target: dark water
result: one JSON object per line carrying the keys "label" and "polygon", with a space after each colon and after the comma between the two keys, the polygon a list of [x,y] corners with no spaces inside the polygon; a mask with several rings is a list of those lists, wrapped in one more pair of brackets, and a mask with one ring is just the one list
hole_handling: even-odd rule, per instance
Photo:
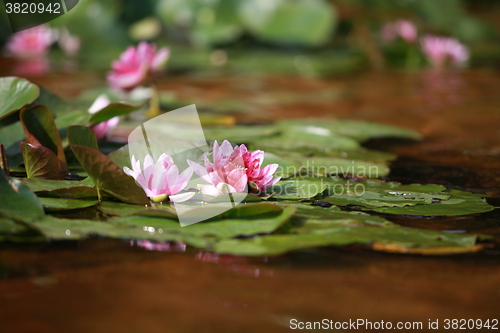
{"label": "dark water", "polygon": [[[388,217],[395,222],[412,227],[488,234],[495,238],[492,247],[480,253],[454,256],[431,257],[377,253],[360,247],[314,249],[292,253],[281,257],[247,258],[215,255],[173,245],[169,252],[149,251],[125,241],[94,239],[82,242],[36,245],[24,247],[3,244],[0,250],[0,332],[272,332],[289,331],[289,321],[293,318],[303,321],[364,319],[372,321],[419,321],[426,327],[428,320],[463,319],[491,319],[500,317],[500,212],[496,210],[485,214],[460,217],[438,218]],[[180,98],[204,105],[206,112],[216,112],[218,104],[233,105],[238,122],[266,122],[278,119],[304,116],[349,118],[387,123],[419,130],[426,138],[421,142],[378,140],[367,143],[369,147],[394,152],[400,157],[393,165],[389,179],[402,182],[438,183],[453,188],[490,194],[489,203],[500,207],[500,96],[498,92],[500,77],[497,72],[477,70],[462,72],[392,72],[366,73],[351,77],[324,80],[278,76],[255,76],[171,77],[162,83],[161,88],[170,90]],[[75,83],[64,75],[38,79],[40,83],[64,96],[74,96],[80,89],[103,82],[88,73]]]}

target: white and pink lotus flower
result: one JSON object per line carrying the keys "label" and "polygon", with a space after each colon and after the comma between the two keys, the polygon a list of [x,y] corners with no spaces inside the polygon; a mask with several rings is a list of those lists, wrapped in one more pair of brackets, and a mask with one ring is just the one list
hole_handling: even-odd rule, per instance
{"label": "white and pink lotus flower", "polygon": [[267,189],[279,181],[281,177],[272,177],[278,168],[278,164],[271,164],[261,168],[264,158],[264,152],[260,150],[249,152],[246,146],[242,145],[233,147],[229,141],[225,140],[220,146],[216,140],[213,149],[213,163],[205,155],[204,166],[187,159],[189,166],[181,174],[173,161],[172,157],[164,154],[155,162],[149,153],[145,158],[141,169],[141,163],[132,156],[132,169],[124,167],[124,172],[133,177],[151,199],[156,202],[164,201],[168,198],[173,202],[182,202],[190,199],[195,195],[194,191],[183,191],[189,183],[194,172],[207,183],[197,185],[199,192],[204,195],[211,197],[232,193],[247,193],[249,189],[251,193],[257,194]]}
{"label": "white and pink lotus flower", "polygon": [[137,47],[131,46],[126,49],[126,51],[121,54],[119,59],[112,62],[112,70],[107,77],[109,84],[115,89],[129,91],[150,80],[160,71],[164,68],[169,56],[170,51],[167,47],[162,48],[157,51],[157,46],[153,43],[141,42]]}
{"label": "white and pink lotus flower", "polygon": [[430,63],[435,67],[440,68],[444,67],[449,64],[455,67],[461,67],[465,65],[469,58],[469,51],[467,47],[454,38],[439,36],[428,35],[421,38],[420,42],[422,49]]}
{"label": "white and pink lotus flower", "polygon": [[250,193],[259,193],[265,190],[279,181],[280,177],[272,178],[278,167],[275,163],[261,168],[264,158],[264,152],[260,150],[249,152],[246,146],[242,145],[233,147],[229,141],[225,140],[220,146],[216,140],[213,149],[213,164],[205,156],[204,166],[188,160],[188,162],[198,176],[209,184],[199,184],[198,186],[202,194],[213,196],[218,196],[222,194],[246,192],[248,188]]}
{"label": "white and pink lotus flower", "polygon": [[152,156],[148,154],[144,159],[143,165],[141,169],[141,162],[132,155],[132,169],[124,166],[124,172],[133,177],[136,181],[144,190],[147,196],[151,198],[154,202],[160,202],[168,199],[173,202],[181,202],[190,199],[195,193],[191,192],[180,193],[187,185],[192,176],[193,171],[191,167],[186,168],[183,172],[179,174],[179,169],[174,163],[172,157],[165,154],[162,154],[157,161],[153,160]]}

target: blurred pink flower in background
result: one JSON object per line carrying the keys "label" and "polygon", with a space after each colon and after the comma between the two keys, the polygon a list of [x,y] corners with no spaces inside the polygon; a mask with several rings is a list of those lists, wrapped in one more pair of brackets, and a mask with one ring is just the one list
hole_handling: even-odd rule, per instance
{"label": "blurred pink flower in background", "polygon": [[177,166],[175,165],[170,155],[162,154],[155,163],[152,156],[148,154],[144,159],[143,167],[141,170],[141,163],[132,156],[132,171],[129,167],[124,167],[124,172],[133,177],[136,181],[144,190],[147,196],[154,201],[163,201],[168,198],[174,202],[179,202],[187,200],[193,196],[195,192],[191,192],[176,194],[184,189],[192,176],[193,171],[190,166],[180,174]]}
{"label": "blurred pink flower in background", "polygon": [[164,68],[169,56],[169,49],[165,47],[157,51],[154,43],[141,42],[137,47],[130,46],[125,52],[121,54],[119,59],[112,62],[112,70],[107,77],[109,84],[116,89],[129,90],[138,86],[154,76],[158,72]]}
{"label": "blurred pink flower in background", "polygon": [[431,64],[436,67],[443,67],[449,63],[450,64],[456,67],[464,66],[469,58],[469,51],[467,47],[455,39],[441,36],[435,36],[430,35],[422,37],[420,42],[423,51]]}
{"label": "blurred pink flower in background", "polygon": [[45,25],[42,25],[18,32],[12,35],[6,45],[6,50],[8,54],[14,57],[24,59],[32,59],[44,57],[48,52],[50,47],[56,39],[56,35],[52,29]]}
{"label": "blurred pink flower in background", "polygon": [[[108,136],[110,131],[115,128],[116,128],[119,122],[119,117],[117,116],[112,118],[94,125],[92,128],[96,136],[96,139],[99,141],[103,139]],[[102,95],[98,96],[94,102],[91,106],[88,111],[91,115],[101,110],[110,104],[110,101],[106,95],[102,94]]]}
{"label": "blurred pink flower in background", "polygon": [[66,55],[71,56],[75,56],[78,51],[79,51],[81,44],[80,38],[76,36],[70,34],[68,30],[67,29],[63,29],[60,34],[58,41],[58,43],[59,47],[63,50]]}
{"label": "blurred pink flower in background", "polygon": [[393,42],[398,36],[404,40],[408,43],[413,43],[417,40],[418,34],[417,29],[414,24],[410,21],[406,20],[399,20],[394,22],[385,24],[381,30],[381,35],[383,40],[387,42]]}
{"label": "blurred pink flower in background", "polygon": [[[226,139],[220,146],[215,140],[213,151],[213,164],[205,156],[204,167],[191,161],[188,161],[193,168],[195,173],[210,184],[206,185],[202,184],[198,185],[202,193],[207,195],[216,196],[223,194],[247,192],[247,186],[250,181],[251,190],[257,192],[262,191],[275,184],[280,178],[272,178],[278,166],[274,164],[261,168],[264,156],[264,152],[259,150],[249,153],[245,145],[233,147]],[[251,185],[255,183],[255,188]]]}

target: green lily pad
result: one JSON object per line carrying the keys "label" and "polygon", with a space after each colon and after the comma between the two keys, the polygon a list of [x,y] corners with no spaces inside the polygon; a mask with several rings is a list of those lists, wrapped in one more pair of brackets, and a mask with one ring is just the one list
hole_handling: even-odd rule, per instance
{"label": "green lily pad", "polygon": [[98,150],[98,146],[96,137],[94,132],[91,128],[83,126],[71,126],[67,128],[68,139],[72,144],[77,145],[89,147]]}
{"label": "green lily pad", "polygon": [[38,232],[30,228],[23,224],[17,222],[10,219],[4,218],[0,218],[0,241],[7,241],[19,243],[30,243],[41,242],[45,241],[45,237]]}
{"label": "green lily pad", "polygon": [[84,146],[75,144],[71,141],[72,137],[69,137],[70,141],[70,146],[75,155],[80,163],[94,183],[98,191],[103,191],[113,197],[125,202],[133,204],[141,204],[146,205],[150,203],[149,199],[142,188],[136,184],[135,179],[124,173],[124,170],[111,161],[108,157],[92,147]]}
{"label": "green lily pad", "polygon": [[443,254],[473,252],[483,248],[477,242],[479,238],[475,235],[451,234],[443,232],[404,227],[399,226],[378,217],[371,217],[359,212],[340,212],[336,210],[324,209],[319,215],[311,216],[310,212],[317,209],[308,208],[299,208],[297,215],[290,221],[291,227],[286,234],[282,233],[255,237],[248,239],[224,239],[214,244],[214,251],[218,253],[249,256],[278,255],[294,250],[322,246],[343,246],[353,244],[362,244],[376,250],[391,252],[423,254]]}
{"label": "green lily pad", "polygon": [[[362,148],[352,151],[342,150],[334,150],[319,152],[314,152],[314,157],[328,157],[341,158],[347,160],[364,161],[368,161],[376,163],[385,164],[392,161],[398,157],[396,155],[391,153]],[[296,150],[304,155],[308,157],[308,152],[304,151]],[[286,154],[286,156],[292,156],[295,154]]]}
{"label": "green lily pad", "polygon": [[17,147],[20,147],[18,142],[22,141],[25,137],[24,131],[22,126],[20,122],[16,122],[14,123],[0,128],[0,143],[4,145],[7,149],[17,143]]}
{"label": "green lily pad", "polygon": [[271,204],[257,204],[253,207],[241,206],[227,212],[223,216],[182,228],[177,220],[139,216],[133,216],[118,218],[112,218],[105,222],[100,222],[88,220],[61,219],[48,216],[34,221],[29,224],[39,230],[50,239],[60,240],[65,239],[80,239],[93,235],[97,235],[114,238],[131,239],[144,239],[160,241],[182,241],[205,249],[218,239],[239,236],[246,236],[273,232],[291,218],[295,211],[295,207],[282,208]]}
{"label": "green lily pad", "polygon": [[300,0],[298,1],[288,1],[278,2],[273,6],[260,6],[256,3],[249,3],[245,5],[241,14],[245,24],[255,36],[259,39],[270,42],[298,45],[316,46],[326,43],[330,35],[336,24],[336,13],[333,7],[329,6],[322,1],[314,0]]}
{"label": "green lily pad", "polygon": [[470,214],[474,214],[492,211],[495,207],[487,203],[484,198],[486,195],[482,194],[472,193],[451,189],[445,192],[451,197],[447,200],[443,200],[429,205],[416,205],[412,207],[381,207],[373,210],[380,213],[408,215],[425,216],[456,216]]}
{"label": "green lily pad", "polygon": [[44,105],[49,108],[52,112],[55,118],[69,114],[77,110],[83,111],[84,107],[78,104],[71,101],[65,100],[54,94],[50,91],[40,86],[40,93],[38,97],[33,104],[37,104]]}
{"label": "green lily pad", "polygon": [[132,205],[119,202],[102,201],[99,206],[99,210],[105,214],[113,216],[119,216],[119,217],[135,215],[157,217],[162,217],[177,220],[177,215],[172,207],[168,204],[162,205],[157,203],[156,207],[152,207],[141,205]]}
{"label": "green lily pad", "polygon": [[39,179],[35,179],[21,178],[20,181],[30,188],[33,192],[46,191],[50,191],[67,188],[84,186],[83,181],[58,180]]}
{"label": "green lily pad", "polygon": [[222,142],[222,141],[227,140],[233,143],[238,143],[238,144],[251,142],[257,140],[277,134],[280,130],[276,126],[270,125],[237,125],[233,126],[205,127],[203,129],[206,140]]}
{"label": "green lily pad", "polygon": [[32,220],[44,215],[44,211],[42,205],[36,195],[25,185],[21,181],[7,177],[3,169],[0,169],[0,216],[8,218],[26,220]]}
{"label": "green lily pad", "polygon": [[[156,232],[149,228],[137,228],[127,224],[112,223],[82,219],[69,219],[57,218],[50,216],[45,216],[44,218],[29,223],[30,226],[38,230],[51,240],[75,240],[84,239],[93,236],[98,236],[112,238],[163,241],[174,241],[183,242],[201,248],[206,248],[210,246],[212,240],[210,238],[196,237],[180,234]],[[164,220],[167,224],[170,220]],[[173,224],[178,222],[170,221]]]}
{"label": "green lily pad", "polygon": [[273,197],[278,199],[299,200],[310,199],[323,192],[327,188],[327,184],[320,180],[283,180],[285,181],[280,181],[266,190],[264,194],[273,194]]}
{"label": "green lily pad", "polygon": [[62,179],[64,175],[61,170],[59,161],[56,154],[54,154],[48,147],[34,145],[27,142],[21,142],[21,149],[27,176],[29,178],[56,179]]}
{"label": "green lily pad", "polygon": [[338,150],[356,150],[360,148],[359,143],[355,140],[345,136],[331,134],[327,135],[319,135],[307,132],[284,132],[282,135],[269,137],[260,139],[250,147],[254,148],[258,147],[259,149],[268,150],[275,152],[282,151],[294,151],[298,150],[307,151],[311,151],[328,152]]}
{"label": "green lily pad", "polygon": [[92,148],[83,146],[71,145],[71,148],[86,171],[92,179],[99,191],[103,191],[112,196],[122,201],[133,204],[141,204],[145,205],[150,203],[149,199],[141,187],[137,185],[134,179],[124,173],[123,169],[114,164],[107,156]]}
{"label": "green lily pad", "polygon": [[11,77],[0,78],[0,99],[2,102],[0,105],[0,119],[2,119],[23,107],[24,105],[32,103],[39,95],[40,93],[38,86],[23,78]]}
{"label": "green lily pad", "polygon": [[78,125],[83,126],[88,124],[90,120],[91,115],[85,110],[76,109],[70,112],[66,113],[59,114],[55,119],[55,123],[58,129],[64,129],[70,126],[74,126]]}
{"label": "green lily pad", "polygon": [[362,178],[380,178],[388,175],[390,171],[389,167],[387,165],[378,163],[356,160],[352,160],[340,158],[324,157],[303,158],[303,170],[319,176],[340,175],[347,177],[352,176]]}
{"label": "green lily pad", "polygon": [[225,254],[250,256],[279,255],[294,250],[324,246],[343,246],[353,244],[361,244],[370,245],[374,249],[387,252],[422,254],[449,254],[475,252],[483,247],[476,245],[477,235],[468,235],[446,234],[426,230],[382,229],[378,229],[374,227],[365,227],[359,230],[348,227],[330,228],[322,233],[315,233],[294,235],[290,234],[255,237],[247,240],[239,239],[226,239],[219,242],[214,245],[215,252]]}
{"label": "green lily pad", "polygon": [[75,199],[81,199],[98,198],[98,194],[96,189],[92,187],[82,186],[74,186],[76,187],[62,188],[49,191],[40,191],[36,192],[37,196],[40,197],[60,198]]}
{"label": "green lily pad", "polygon": [[297,158],[297,160],[292,159],[294,158],[289,158],[285,159],[277,155],[271,153],[265,152],[264,156],[264,160],[262,164],[262,168],[270,164],[278,164],[278,168],[273,176],[276,177],[287,178],[294,175],[300,171],[302,165]]}
{"label": "green lily pad", "polygon": [[0,235],[12,234],[24,232],[27,230],[27,227],[10,219],[4,218],[0,218]]}
{"label": "green lily pad", "polygon": [[[253,207],[242,207],[248,212],[238,216],[236,212],[234,217],[214,218],[208,221],[199,222],[185,227],[181,227],[179,222],[167,219],[147,217],[133,216],[108,220],[108,222],[129,225],[139,229],[150,228],[158,233],[161,228],[161,233],[171,233],[202,237],[229,238],[239,236],[250,236],[250,235],[271,233],[278,228],[289,219],[295,213],[295,207],[291,207],[283,208],[268,204],[254,204],[255,210],[260,205],[265,206],[273,206],[273,211],[265,212],[261,214],[249,214]],[[236,207],[235,211],[239,210]]]}
{"label": "green lily pad", "polygon": [[444,192],[446,188],[440,185],[423,185],[417,184],[403,185],[393,182],[384,183],[370,180],[362,182],[355,182],[349,181],[336,177],[332,177],[327,180],[329,184],[329,195],[322,200],[340,206],[355,205],[370,209],[381,207],[400,207],[420,205],[424,204],[428,205],[441,200],[448,200],[451,196]]}
{"label": "green lily pad", "polygon": [[51,150],[57,158],[59,162],[59,170],[62,177],[67,171],[67,166],[61,140],[51,111],[46,107],[42,105],[38,105],[31,107],[23,108],[20,113],[20,117],[25,133],[27,139],[30,144],[37,146],[43,146]]}
{"label": "green lily pad", "polygon": [[105,121],[117,116],[125,115],[142,108],[150,101],[146,99],[143,103],[136,105],[132,105],[125,103],[111,103],[102,109],[92,115],[89,122],[96,123]]}
{"label": "green lily pad", "polygon": [[294,133],[315,133],[319,136],[343,136],[351,138],[359,142],[363,142],[369,139],[385,137],[394,137],[407,139],[420,140],[421,136],[418,132],[390,125],[368,122],[348,120],[314,119],[295,119],[280,121],[277,125],[284,130]]}
{"label": "green lily pad", "polygon": [[122,168],[126,166],[130,168],[132,168],[131,163],[131,159],[129,153],[129,149],[128,145],[124,145],[124,146],[112,152],[107,155],[109,159]]}
{"label": "green lily pad", "polygon": [[86,199],[73,199],[63,198],[43,197],[39,197],[39,200],[42,204],[45,210],[54,211],[66,210],[81,209],[97,205],[98,200]]}

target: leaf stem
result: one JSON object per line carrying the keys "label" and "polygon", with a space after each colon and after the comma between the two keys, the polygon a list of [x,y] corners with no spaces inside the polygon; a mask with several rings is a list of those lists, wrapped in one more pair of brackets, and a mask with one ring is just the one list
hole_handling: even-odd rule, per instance
{"label": "leaf stem", "polygon": [[151,119],[161,114],[159,99],[159,95],[157,87],[155,84],[151,84],[152,93],[150,101],[150,105],[147,111],[146,115],[148,119]]}

